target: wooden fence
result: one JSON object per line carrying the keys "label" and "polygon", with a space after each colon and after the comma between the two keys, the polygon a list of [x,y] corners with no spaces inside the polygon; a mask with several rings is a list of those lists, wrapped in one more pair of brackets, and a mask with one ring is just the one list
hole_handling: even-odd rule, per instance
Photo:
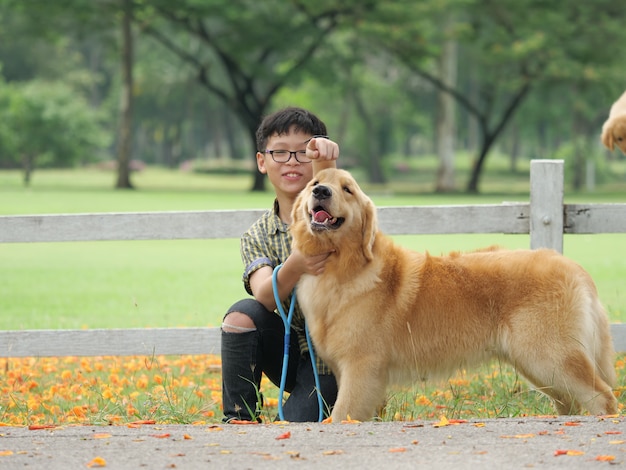
{"label": "wooden fence", "polygon": [[[561,160],[536,160],[531,162],[530,181],[530,202],[475,205],[380,207],[378,211],[381,229],[389,235],[410,234],[495,233],[530,235],[530,248],[550,247],[563,252],[563,234],[626,233],[626,204],[564,204],[564,166]],[[222,211],[48,215],[0,216],[0,243],[31,242],[64,242],[106,240],[146,240],[238,238],[265,210],[227,210]],[[220,354],[220,328],[137,328],[131,329],[54,330],[0,331],[0,357],[61,356],[103,356],[209,354]],[[611,325],[616,350],[626,352],[626,324]]]}

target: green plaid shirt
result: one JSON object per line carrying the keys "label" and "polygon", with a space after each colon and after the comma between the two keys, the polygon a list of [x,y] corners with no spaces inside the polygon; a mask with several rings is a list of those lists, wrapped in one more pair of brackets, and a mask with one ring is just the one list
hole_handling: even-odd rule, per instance
{"label": "green plaid shirt", "polygon": [[[240,252],[245,268],[243,280],[246,291],[253,296],[249,281],[251,274],[260,268],[266,266],[274,268],[285,261],[290,254],[292,237],[288,229],[288,225],[283,223],[278,214],[279,210],[278,201],[276,199],[273,209],[269,210],[248,229],[241,238]],[[298,304],[296,304],[291,324],[292,328],[297,334],[301,353],[309,352],[304,328],[305,323],[303,315]],[[330,370],[317,355],[316,360],[318,371],[321,375],[331,374]],[[285,313],[289,311],[291,296],[282,302]]]}

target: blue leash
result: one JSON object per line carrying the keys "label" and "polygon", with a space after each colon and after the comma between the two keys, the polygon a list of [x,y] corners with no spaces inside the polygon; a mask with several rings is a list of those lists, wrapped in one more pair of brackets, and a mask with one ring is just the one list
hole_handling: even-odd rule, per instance
{"label": "blue leash", "polygon": [[[278,412],[280,421],[285,421],[283,410],[283,399],[287,374],[290,344],[291,324],[295,308],[296,300],[296,296],[295,287],[292,293],[289,311],[286,315],[278,294],[277,276],[278,272],[282,266],[282,263],[274,269],[272,277],[272,286],[276,304],[285,327],[284,344],[284,353],[278,401]],[[319,376],[314,353],[307,325],[305,323],[305,332],[313,370],[318,399],[319,415],[318,419],[321,423],[323,419],[323,402],[319,380]]]}

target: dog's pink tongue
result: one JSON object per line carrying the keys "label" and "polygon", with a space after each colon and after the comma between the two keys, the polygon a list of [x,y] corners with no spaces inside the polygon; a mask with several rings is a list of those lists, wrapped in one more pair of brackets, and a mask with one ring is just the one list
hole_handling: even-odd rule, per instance
{"label": "dog's pink tongue", "polygon": [[330,214],[323,210],[322,210],[315,212],[314,217],[315,222],[322,223],[331,218]]}

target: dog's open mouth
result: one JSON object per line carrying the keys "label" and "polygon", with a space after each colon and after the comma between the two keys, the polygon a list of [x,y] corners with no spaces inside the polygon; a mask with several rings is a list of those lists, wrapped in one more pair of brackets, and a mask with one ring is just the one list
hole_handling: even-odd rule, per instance
{"label": "dog's open mouth", "polygon": [[346,219],[339,217],[334,217],[326,210],[321,206],[317,206],[310,210],[311,222],[311,228],[316,230],[338,229]]}

